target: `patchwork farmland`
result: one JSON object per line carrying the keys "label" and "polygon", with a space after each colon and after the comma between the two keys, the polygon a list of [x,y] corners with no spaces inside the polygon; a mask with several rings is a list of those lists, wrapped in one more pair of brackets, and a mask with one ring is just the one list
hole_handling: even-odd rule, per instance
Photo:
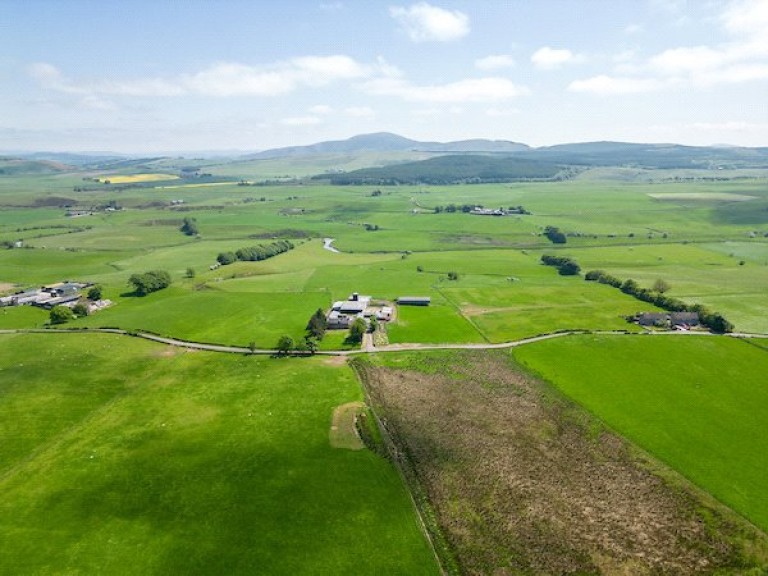
{"label": "patchwork farmland", "polygon": [[[713,182],[705,170],[581,168],[557,180],[458,184],[340,185],[320,178],[339,158],[210,161],[199,171],[186,159],[158,158],[136,168],[84,166],[50,173],[0,175],[0,288],[0,376],[0,542],[0,573],[98,572],[275,574],[382,573],[757,573],[768,566],[763,417],[768,321],[768,190],[764,170],[729,171]],[[354,293],[370,296],[371,309],[392,308],[391,316],[366,316],[371,333],[356,341],[347,329],[308,328],[313,314],[325,318]],[[666,313],[677,305],[727,319],[729,334],[714,334],[704,326],[642,326],[629,320],[641,313]],[[81,287],[70,304],[110,302],[57,318],[44,306],[18,305],[20,295],[63,284]],[[229,354],[145,341],[141,334],[234,349]],[[578,263],[575,275],[542,263],[542,255]],[[586,272],[599,271],[622,285],[585,281]],[[353,160],[361,169],[376,164],[362,153]],[[419,307],[396,302],[405,296],[421,298]],[[294,248],[266,255],[279,242]],[[425,350],[443,345],[473,350]],[[553,243],[553,228],[566,240]]]}

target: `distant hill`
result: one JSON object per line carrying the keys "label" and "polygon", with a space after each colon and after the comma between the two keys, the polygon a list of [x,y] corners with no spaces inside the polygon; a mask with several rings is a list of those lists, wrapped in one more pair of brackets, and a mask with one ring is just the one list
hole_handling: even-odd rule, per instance
{"label": "distant hill", "polygon": [[357,153],[374,151],[379,152],[407,151],[448,153],[459,152],[485,152],[489,153],[510,152],[529,150],[527,145],[513,142],[478,139],[444,143],[434,142],[422,142],[406,138],[392,133],[382,132],[355,136],[345,140],[320,142],[312,145],[280,148],[267,150],[259,153],[248,155],[244,158],[253,159],[261,159],[322,154]]}
{"label": "distant hill", "polygon": [[57,162],[46,160],[32,160],[20,158],[6,157],[0,157],[0,175],[21,175],[28,174],[35,175],[54,174],[73,170],[72,166]]}
{"label": "distant hill", "polygon": [[464,183],[489,183],[528,180],[551,180],[564,174],[564,167],[553,163],[509,156],[501,158],[485,155],[446,155],[415,162],[407,162],[383,167],[361,169],[345,173],[318,175],[315,179],[328,179],[332,184],[343,185],[379,185],[424,184],[440,185]]}
{"label": "distant hill", "polygon": [[333,154],[357,154],[373,152],[417,152],[433,154],[472,154],[516,157],[563,165],[598,166],[629,166],[649,168],[768,168],[768,148],[750,148],[731,146],[700,147],[671,144],[613,142],[609,141],[566,144],[535,148],[516,142],[504,140],[473,139],[446,143],[417,141],[394,134],[385,132],[361,135],[344,140],[322,142],[311,145],[272,149],[243,157],[250,160],[302,157]]}
{"label": "distant hill", "polygon": [[573,165],[596,166],[630,166],[665,169],[694,168],[704,169],[747,168],[768,168],[768,148],[724,147],[720,146],[702,147],[686,146],[675,144],[643,144],[616,142],[590,142],[586,143],[565,144],[533,149],[523,155],[541,160]]}

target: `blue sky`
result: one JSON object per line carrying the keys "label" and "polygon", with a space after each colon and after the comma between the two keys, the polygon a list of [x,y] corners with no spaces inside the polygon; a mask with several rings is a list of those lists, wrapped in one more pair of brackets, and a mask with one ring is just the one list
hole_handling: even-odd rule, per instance
{"label": "blue sky", "polygon": [[389,131],[419,140],[506,139],[538,146],[569,142],[603,140],[768,146],[768,0],[545,0],[390,2],[354,0],[221,1],[86,1],[0,0],[0,150],[111,151],[134,153],[213,150],[255,150],[344,138],[367,132]]}

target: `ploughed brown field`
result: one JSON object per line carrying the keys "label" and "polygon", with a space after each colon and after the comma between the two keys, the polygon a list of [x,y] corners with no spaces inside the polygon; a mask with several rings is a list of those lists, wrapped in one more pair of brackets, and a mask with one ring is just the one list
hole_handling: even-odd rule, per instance
{"label": "ploughed brown field", "polygon": [[428,526],[433,513],[441,535],[433,539],[448,542],[443,560],[448,571],[469,574],[676,574],[739,573],[764,562],[768,555],[766,536],[672,472],[605,428],[546,384],[524,372],[505,353],[497,351],[464,351],[445,354],[411,356],[384,360],[389,367],[363,361],[355,361],[375,410],[396,446],[407,475],[429,502],[425,511]]}

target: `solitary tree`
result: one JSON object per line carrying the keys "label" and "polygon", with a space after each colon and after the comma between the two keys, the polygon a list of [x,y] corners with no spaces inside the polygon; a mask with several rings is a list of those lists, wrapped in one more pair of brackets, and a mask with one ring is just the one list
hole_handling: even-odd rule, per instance
{"label": "solitary tree", "polygon": [[314,355],[318,349],[318,345],[317,340],[308,335],[305,338],[305,347],[307,351],[308,351],[310,355]]}
{"label": "solitary tree", "polygon": [[74,313],[69,307],[58,305],[52,308],[50,312],[50,324],[62,324],[68,322],[74,318]]}
{"label": "solitary tree", "polygon": [[72,307],[72,311],[76,317],[83,317],[88,316],[89,312],[88,306],[83,302],[79,302]]}
{"label": "solitary tree", "polygon": [[327,320],[322,309],[317,309],[309,321],[306,328],[310,336],[319,340],[323,338],[327,327]]}
{"label": "solitary tree", "polygon": [[186,270],[186,277],[192,279],[190,278],[194,278],[196,275],[194,268],[188,267]]}
{"label": "solitary tree", "polygon": [[657,279],[653,285],[652,290],[661,294],[663,294],[668,291],[671,287],[669,283],[662,279]]}
{"label": "solitary tree", "polygon": [[180,229],[183,233],[189,236],[194,236],[199,234],[199,231],[196,219],[190,217],[186,217],[183,219],[183,223]]}
{"label": "solitary tree", "polygon": [[348,340],[351,343],[358,343],[362,342],[363,336],[366,331],[366,324],[364,319],[357,317],[350,327],[349,331]]}
{"label": "solitary tree", "polygon": [[284,335],[279,338],[277,345],[277,352],[278,356],[283,355],[288,355],[294,347],[294,341],[289,335]]}

